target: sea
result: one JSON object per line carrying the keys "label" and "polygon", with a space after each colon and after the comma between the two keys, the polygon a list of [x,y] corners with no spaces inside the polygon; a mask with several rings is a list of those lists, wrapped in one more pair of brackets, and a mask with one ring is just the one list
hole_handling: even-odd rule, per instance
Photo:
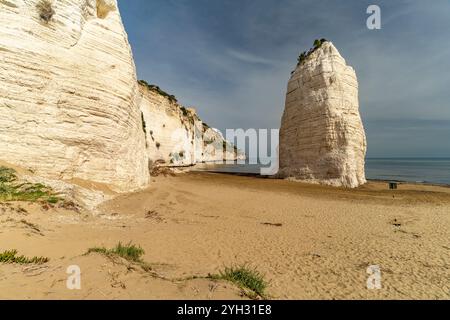
{"label": "sea", "polygon": [[[384,180],[402,182],[407,182],[442,185],[450,185],[450,158],[368,158],[366,161],[366,177],[370,180]],[[224,164],[215,163],[211,164],[204,164],[197,167],[196,170],[205,171],[247,175],[256,175],[260,174],[260,169],[264,166],[257,164]]]}

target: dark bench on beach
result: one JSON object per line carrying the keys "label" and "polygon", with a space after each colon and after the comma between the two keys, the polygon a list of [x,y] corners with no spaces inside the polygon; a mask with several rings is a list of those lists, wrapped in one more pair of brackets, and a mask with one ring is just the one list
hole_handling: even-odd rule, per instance
{"label": "dark bench on beach", "polygon": [[390,183],[389,181],[389,189],[392,190],[397,190],[398,188],[398,183],[396,182],[391,181]]}

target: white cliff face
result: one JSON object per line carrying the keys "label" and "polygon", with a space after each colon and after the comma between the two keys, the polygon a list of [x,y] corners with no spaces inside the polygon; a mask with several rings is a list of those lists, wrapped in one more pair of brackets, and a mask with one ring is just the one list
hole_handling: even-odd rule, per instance
{"label": "white cliff face", "polygon": [[312,183],[316,183],[353,188],[366,183],[365,172],[366,138],[359,111],[358,84],[355,71],[344,60],[331,42],[326,42],[297,67],[289,82],[285,108],[280,133],[280,167],[279,176],[296,179]]}
{"label": "white cliff face", "polygon": [[149,181],[149,164],[156,163],[171,166],[188,166],[207,161],[235,160],[244,156],[231,147],[224,154],[223,146],[228,145],[220,134],[204,125],[194,110],[185,108],[143,85],[138,85],[133,57],[121,19],[116,0],[0,0],[0,112],[0,160],[31,170],[42,181],[64,181],[70,183],[85,180],[108,185],[109,189],[116,192],[130,191],[146,186]]}
{"label": "white cliff face", "polygon": [[225,139],[221,132],[215,129],[204,126],[203,141],[203,151],[202,162],[208,163],[209,162],[217,162],[228,161],[245,160],[245,155],[241,151],[236,148]]}
{"label": "white cliff face", "polygon": [[143,128],[146,133],[146,145],[147,155],[151,163],[168,166],[191,166],[203,162],[222,161],[237,160],[238,156],[242,158],[242,155],[237,153],[231,145],[224,153],[223,148],[227,144],[222,135],[215,130],[207,127],[201,120],[193,109],[184,108],[177,103],[172,101],[166,97],[153,90],[148,89],[146,85],[140,85],[140,106],[144,122]]}
{"label": "white cliff face", "polygon": [[0,0],[0,113],[0,159],[31,169],[37,174],[51,178],[67,180],[75,178],[110,184],[115,191],[127,191],[145,186],[149,182],[148,163],[145,147],[145,136],[142,129],[141,114],[138,105],[138,90],[132,54],[115,0],[63,0],[53,1],[52,8],[54,13],[47,22],[37,7],[38,0]]}
{"label": "white cliff face", "polygon": [[196,163],[194,121],[197,119],[196,114],[184,108],[184,113],[178,104],[157,93],[149,89],[144,86],[140,85],[140,92],[141,96],[140,105],[144,121],[144,129],[146,133],[146,145],[147,155],[151,162],[171,166],[188,166]]}

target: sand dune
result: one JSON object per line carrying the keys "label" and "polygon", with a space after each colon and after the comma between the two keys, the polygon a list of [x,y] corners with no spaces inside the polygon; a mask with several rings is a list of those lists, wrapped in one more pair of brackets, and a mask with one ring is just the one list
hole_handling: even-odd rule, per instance
{"label": "sand dune", "polygon": [[[46,256],[51,260],[43,266],[0,265],[0,298],[65,299],[243,299],[241,290],[232,284],[201,278],[232,265],[247,264],[261,271],[269,282],[267,293],[270,299],[407,299],[411,298],[450,299],[450,188],[415,185],[401,185],[398,191],[389,191],[384,183],[371,183],[356,190],[345,190],[276,180],[203,173],[190,173],[169,177],[157,177],[149,190],[123,195],[103,205],[99,216],[57,208],[46,209],[36,204],[18,203],[0,204],[0,251],[14,248],[28,256]],[[120,241],[138,243],[146,252],[143,258],[152,266],[152,273],[146,272],[125,260],[113,259],[97,254],[84,255],[89,248],[99,246],[112,247]],[[82,272],[82,289],[70,291],[66,287],[68,265],[79,265]],[[382,273],[382,290],[368,290],[366,269],[371,265],[379,265]],[[201,279],[184,280],[195,276]]]}

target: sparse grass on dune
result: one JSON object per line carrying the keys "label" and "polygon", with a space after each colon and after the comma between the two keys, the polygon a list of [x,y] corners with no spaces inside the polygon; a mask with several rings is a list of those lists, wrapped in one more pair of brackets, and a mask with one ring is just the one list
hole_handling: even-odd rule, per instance
{"label": "sparse grass on dune", "polygon": [[41,235],[43,235],[39,227],[39,226],[24,219],[23,219],[19,221],[21,222],[19,223],[21,223],[31,229],[35,232]]}
{"label": "sparse grass on dune", "polygon": [[0,167],[0,202],[19,201],[37,202],[38,201],[54,204],[58,203],[61,199],[53,193],[51,189],[43,184],[21,183],[17,183],[17,174],[13,169],[5,167]]}
{"label": "sparse grass on dune", "polygon": [[44,257],[36,257],[29,258],[22,255],[17,257],[18,251],[14,249],[15,250],[9,250],[5,251],[2,253],[0,253],[0,263],[11,264],[43,264],[48,262],[50,258]]}
{"label": "sparse grass on dune", "polygon": [[140,266],[144,271],[148,272],[152,272],[152,267],[146,262],[141,258],[145,253],[144,249],[142,249],[139,245],[135,245],[130,242],[124,245],[120,241],[114,248],[110,249],[103,247],[96,247],[88,249],[87,255],[93,253],[103,254],[104,255],[111,258],[120,257],[128,261],[136,264]]}
{"label": "sparse grass on dune", "polygon": [[[264,277],[260,272],[245,265],[226,268],[223,271],[216,275],[200,276],[195,276],[177,279],[170,279],[159,276],[155,273],[153,274],[159,278],[171,281],[185,281],[199,279],[207,279],[228,281],[234,283],[244,291],[245,295],[252,299],[267,298],[265,291],[268,285]],[[139,265],[145,271],[150,271],[152,270],[149,264],[142,260],[142,256],[146,253],[139,245],[135,245],[130,242],[124,245],[120,241],[114,248],[110,249],[103,247],[95,247],[88,249],[86,255],[93,253],[101,254],[111,258],[120,257],[126,260]]]}
{"label": "sparse grass on dune", "polygon": [[247,290],[251,291],[250,295],[247,291],[247,295],[251,298],[255,298],[259,297],[264,298],[266,297],[265,290],[268,285],[262,274],[258,271],[246,265],[242,265],[240,266],[232,267],[228,267],[217,275],[211,275],[210,278],[217,280],[224,280],[229,281],[235,284],[241,288]]}
{"label": "sparse grass on dune", "polygon": [[139,246],[135,245],[131,243],[124,245],[120,242],[112,249],[108,249],[104,247],[98,247],[90,248],[87,253],[98,253],[106,255],[113,255],[121,257],[129,261],[140,263],[144,262],[141,257],[146,252]]}

